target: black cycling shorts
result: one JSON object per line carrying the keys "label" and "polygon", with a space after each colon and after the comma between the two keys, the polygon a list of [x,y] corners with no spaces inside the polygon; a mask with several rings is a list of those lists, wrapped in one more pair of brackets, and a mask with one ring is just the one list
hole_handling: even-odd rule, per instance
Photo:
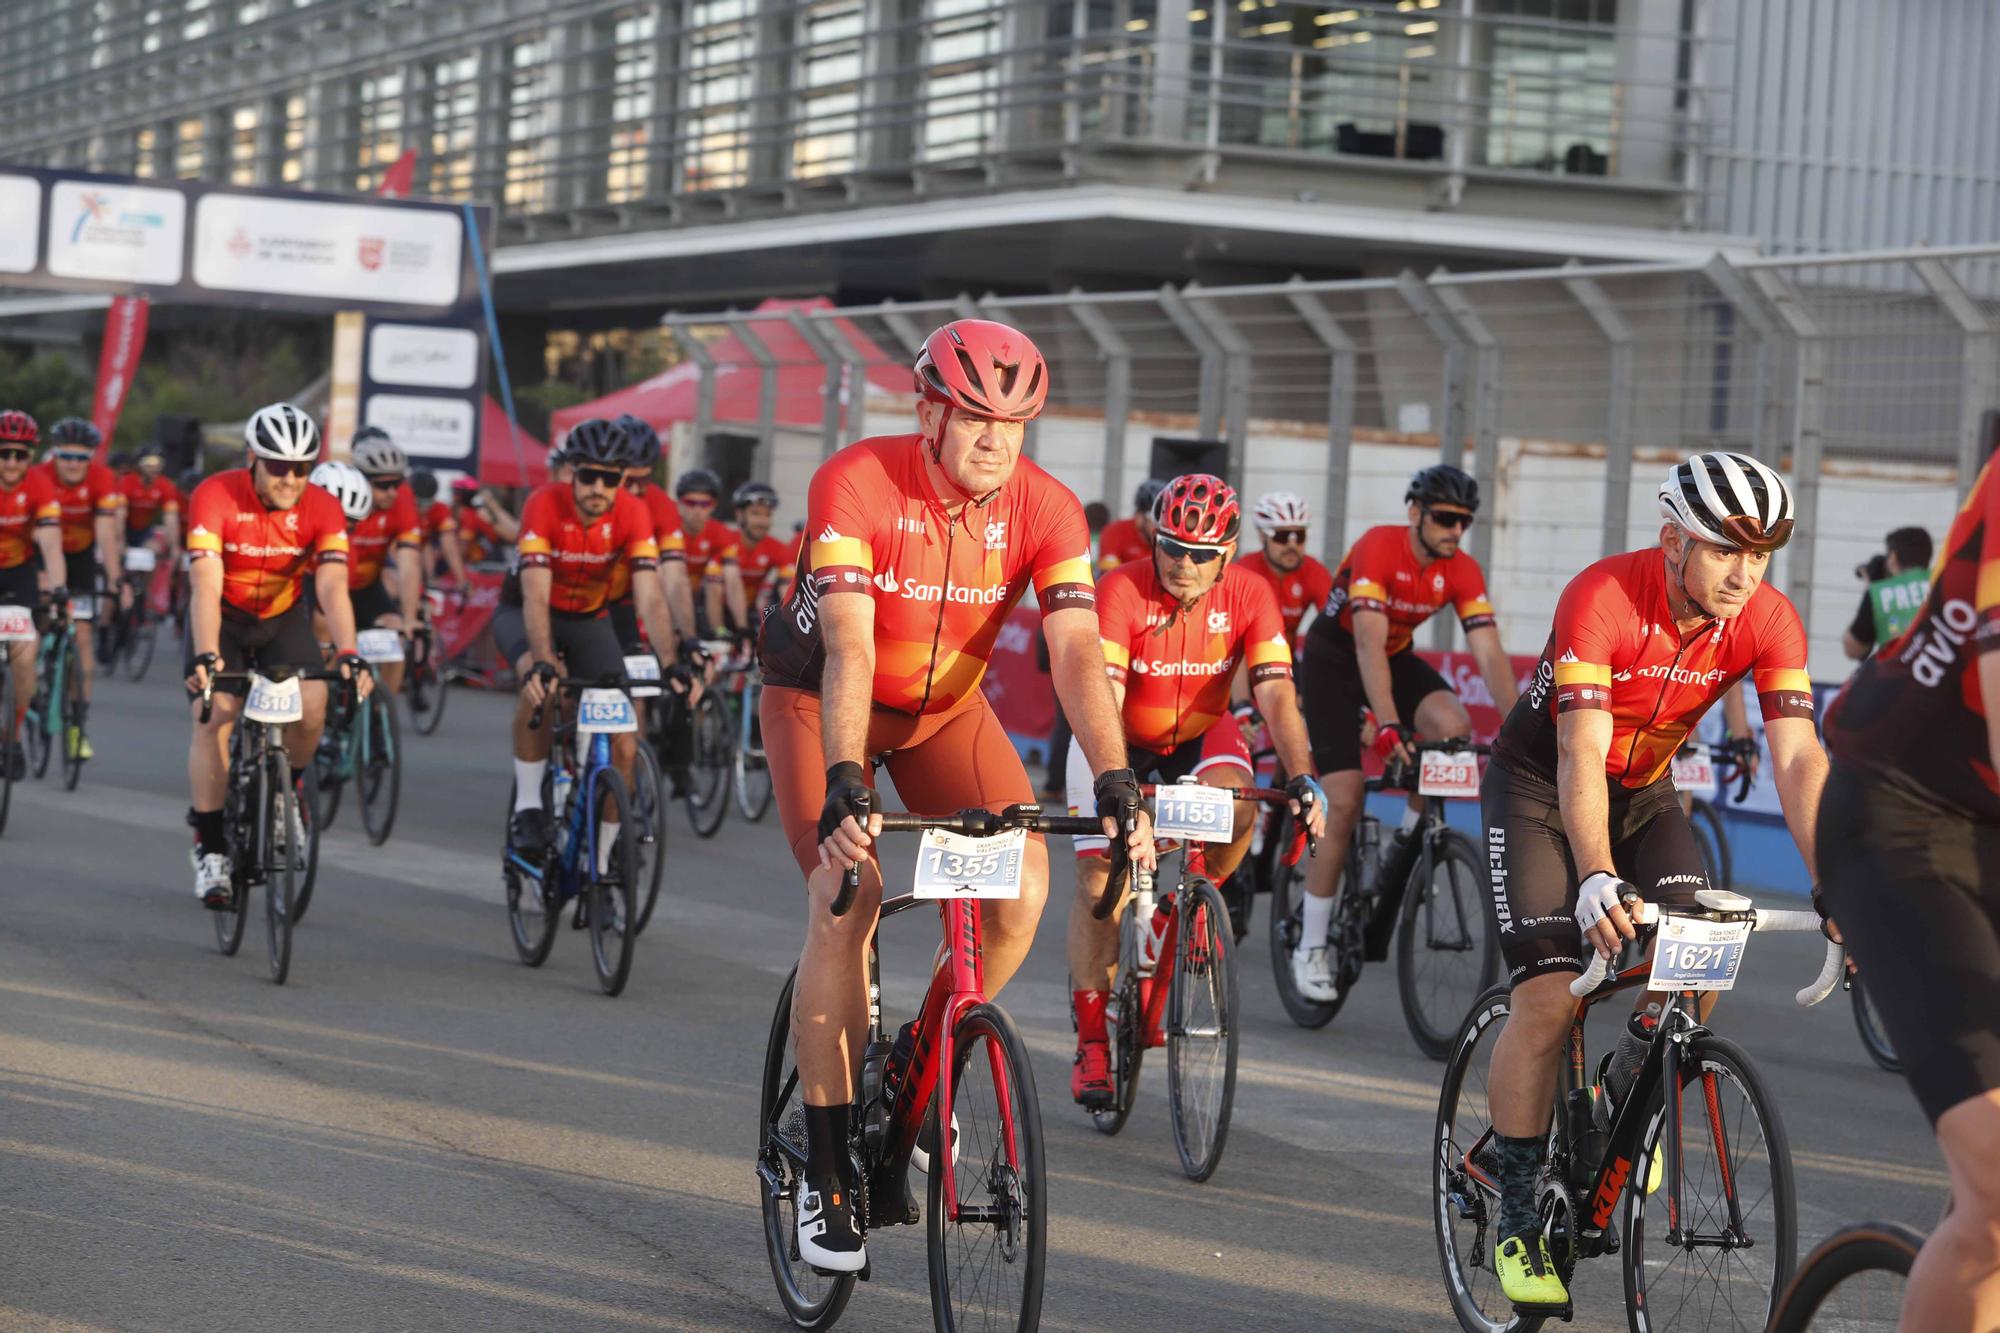
{"label": "black cycling shorts", "polygon": [[[551,612],[551,637],[567,678],[593,683],[608,677],[623,677],[624,655],[609,617],[601,615],[580,616]],[[498,648],[509,665],[516,664],[529,648],[522,608],[503,606],[497,609],[490,625]]]}
{"label": "black cycling shorts", "polygon": [[612,602],[608,608],[608,616],[623,652],[628,655],[635,655],[646,651],[642,640],[635,603],[630,599]]}
{"label": "black cycling shorts", "polygon": [[25,560],[21,564],[7,568],[0,568],[0,606],[19,606],[34,610],[40,602],[40,582],[35,561]]}
{"label": "black cycling shorts", "polygon": [[99,568],[94,548],[86,548],[80,551],[65,553],[65,585],[74,597],[89,597],[96,591]]}
{"label": "black cycling shorts", "polygon": [[[217,645],[223,671],[240,671],[253,667],[265,672],[281,667],[303,670],[321,669],[325,664],[322,648],[312,628],[310,609],[302,598],[281,614],[267,618],[256,618],[225,604],[222,608]],[[193,616],[189,617],[189,636],[184,642],[184,674],[192,672],[195,654],[192,637]],[[247,693],[247,683],[240,681],[217,682],[215,691],[240,695]],[[189,699],[199,697],[190,691]]]}
{"label": "black cycling shorts", "polygon": [[1933,1125],[1946,1110],[2000,1087],[2000,828],[1982,824],[1864,770],[1834,763],[1818,815],[1817,856],[1827,910],[1840,927],[1874,1007],[1898,1055],[1905,1077]]}
{"label": "black cycling shorts", "polygon": [[1583,940],[1574,918],[1580,877],[1606,869],[1634,885],[1647,902],[1692,906],[1696,892],[1709,886],[1701,848],[1669,779],[1664,778],[1636,791],[1612,786],[1607,817],[1614,865],[1579,867],[1572,856],[1553,783],[1495,760],[1489,763],[1480,791],[1489,892],[1487,908],[1497,927],[1512,984],[1546,973],[1581,973],[1585,968]]}
{"label": "black cycling shorts", "polygon": [[[1320,775],[1360,769],[1361,710],[1368,704],[1355,651],[1349,644],[1330,643],[1310,635],[1298,663],[1297,688],[1308,727],[1313,761]],[[1406,650],[1388,657],[1393,698],[1399,719],[1406,727],[1413,726],[1419,705],[1433,693],[1452,689],[1442,676],[1415,652]]]}
{"label": "black cycling shorts", "polygon": [[375,627],[383,616],[400,616],[400,607],[383,582],[380,578],[361,589],[350,588],[349,592],[356,631]]}

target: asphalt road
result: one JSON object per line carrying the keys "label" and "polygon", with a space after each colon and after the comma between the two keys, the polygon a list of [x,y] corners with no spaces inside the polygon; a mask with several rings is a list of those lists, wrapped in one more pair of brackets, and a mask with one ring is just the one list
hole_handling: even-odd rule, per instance
{"label": "asphalt road", "polygon": [[[238,958],[218,957],[185,862],[185,716],[164,668],[142,685],[105,684],[92,719],[98,754],[78,791],[17,785],[0,871],[0,1327],[156,1329],[772,1329],[785,1326],[766,1267],[752,1165],[759,1064],[776,994],[800,941],[801,892],[771,820],[698,841],[675,812],[662,914],[641,940],[630,988],[615,1001],[598,993],[583,936],[566,932],[538,972],[515,960],[500,901],[497,840],[508,783],[504,699],[460,692],[438,737],[409,739],[401,819],[388,847],[369,849],[350,810],[326,837],[320,886],[284,988],[265,980],[259,915]],[[1181,1177],[1168,1128],[1163,1062],[1150,1063],[1133,1120],[1118,1139],[1100,1137],[1067,1098],[1069,1035],[1059,911],[1048,912],[1035,955],[1004,999],[1033,1047],[1047,1133],[1051,1202],[1045,1328],[1093,1330],[1448,1328],[1434,1241],[1425,1154],[1441,1069],[1411,1048],[1388,966],[1372,970],[1333,1027],[1310,1033],[1289,1023],[1273,994],[1261,928],[1240,954],[1244,1016],[1238,1095],[1226,1161],[1205,1186]],[[1804,1013],[1788,997],[1813,971],[1812,939],[1761,936],[1718,1024],[1754,1053],[1780,1101],[1798,1168],[1801,1252],[1841,1222],[1881,1214],[1929,1225],[1946,1183],[1915,1103],[1861,1052],[1844,997]],[[859,1288],[842,1329],[909,1329],[929,1324],[921,1228],[877,1233],[873,1281]],[[916,912],[889,924],[883,944],[891,1012],[908,1014],[935,929]],[[1578,1330],[1625,1328],[1617,1263],[1600,1261],[1578,1274]],[[1068,900],[1064,856],[1054,901]]]}

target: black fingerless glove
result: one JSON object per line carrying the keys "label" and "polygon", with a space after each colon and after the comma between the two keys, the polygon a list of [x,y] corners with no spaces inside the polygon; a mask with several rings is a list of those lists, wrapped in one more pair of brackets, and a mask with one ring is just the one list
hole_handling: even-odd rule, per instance
{"label": "black fingerless glove", "polygon": [[1104,772],[1096,776],[1093,785],[1096,813],[1101,818],[1116,819],[1122,829],[1140,803],[1140,787],[1134,771],[1128,767]]}
{"label": "black fingerless glove", "polygon": [[874,806],[874,794],[866,782],[866,771],[861,764],[844,760],[830,767],[826,772],[827,790],[818,825],[818,835],[822,841],[832,834],[851,815],[865,830],[868,817]]}

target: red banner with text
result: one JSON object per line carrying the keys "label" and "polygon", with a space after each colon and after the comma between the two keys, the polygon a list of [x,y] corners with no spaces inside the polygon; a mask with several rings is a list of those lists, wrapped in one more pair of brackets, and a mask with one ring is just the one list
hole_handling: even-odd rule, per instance
{"label": "red banner with text", "polygon": [[145,296],[121,296],[112,299],[105,328],[93,409],[93,423],[102,437],[98,452],[100,463],[109,454],[113,435],[142,353],[148,328],[150,303]]}

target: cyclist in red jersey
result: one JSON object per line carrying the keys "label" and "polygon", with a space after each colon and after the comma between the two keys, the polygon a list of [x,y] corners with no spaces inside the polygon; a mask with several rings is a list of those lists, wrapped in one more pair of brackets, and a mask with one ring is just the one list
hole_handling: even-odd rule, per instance
{"label": "cyclist in red jersey", "polygon": [[[31,466],[40,431],[32,416],[19,410],[0,411],[0,606],[36,607],[67,591],[62,589],[61,504],[47,476]],[[23,716],[34,690],[38,659],[38,642],[32,637],[9,645],[8,663],[14,686],[14,716],[0,720],[0,760],[11,768],[14,781],[25,777],[25,759],[17,740]]]}
{"label": "cyclist in red jersey", "polygon": [[450,573],[461,598],[469,588],[470,582],[457,520],[448,504],[438,498],[439,486],[436,474],[426,468],[414,468],[409,474],[409,488],[418,508],[423,536],[422,558],[427,577],[446,572]]}
{"label": "cyclist in red jersey", "polygon": [[172,481],[164,476],[164,456],[157,445],[148,445],[141,448],[135,470],[121,478],[120,489],[125,508],[125,542],[128,547],[151,545],[159,556],[171,561],[179,551],[182,496]]}
{"label": "cyclist in red jersey", "polygon": [[1310,517],[1309,507],[1302,498],[1290,492],[1273,492],[1261,497],[1253,513],[1253,522],[1262,541],[1262,550],[1243,556],[1235,563],[1264,580],[1277,598],[1288,643],[1299,644],[1301,624],[1306,610],[1324,605],[1333,590],[1334,576],[1320,561],[1305,553]]}
{"label": "cyclist in red jersey", "polygon": [[[499,559],[503,552],[503,548],[515,542],[519,534],[519,521],[506,511],[473,477],[460,477],[451,482],[454,504],[453,513],[466,560],[477,563]],[[552,452],[550,459],[552,479],[556,470],[555,456]]]}
{"label": "cyclist in red jersey", "polygon": [[1149,478],[1140,483],[1135,492],[1133,516],[1107,524],[1099,537],[1097,568],[1101,574],[1121,564],[1139,561],[1150,553],[1153,536],[1153,504],[1166,485],[1164,480]]}
{"label": "cyclist in red jersey", "polygon": [[[1668,773],[1673,755],[1707,709],[1748,673],[1759,692],[1776,784],[1790,829],[1809,870],[1813,869],[1815,821],[1828,764],[1816,738],[1803,627],[1788,599],[1764,581],[1771,553],[1788,541],[1793,524],[1791,498],[1777,472],[1743,455],[1710,452],[1678,465],[1662,485],[1660,547],[1600,559],[1566,586],[1531,687],[1508,714],[1481,787],[1492,889],[1489,902],[1512,981],[1511,1013],[1493,1051],[1489,1097],[1502,1187],[1494,1266],[1508,1299],[1529,1307],[1568,1304],[1567,1291],[1549,1257],[1537,1214],[1537,1180],[1561,1055],[1576,1005],[1568,989],[1590,947],[1607,957],[1635,933],[1627,910],[1634,899],[1686,905],[1708,884],[1700,848]],[[1664,996],[1648,993],[1601,1070],[1602,1102],[1610,1109],[1628,1093],[1646,1050],[1634,1028]]]}
{"label": "cyclist in red jersey", "polygon": [[[1447,604],[1455,609],[1481,675],[1502,714],[1515,703],[1513,668],[1500,642],[1482,571],[1460,542],[1475,519],[1480,497],[1475,479],[1454,466],[1436,465],[1415,473],[1406,491],[1407,524],[1370,528],[1343,558],[1326,604],[1307,632],[1299,663],[1299,686],[1312,739],[1314,762],[1329,796],[1328,843],[1307,865],[1300,938],[1291,959],[1295,987],[1308,999],[1327,1004],[1338,998],[1335,951],[1327,945],[1340,875],[1364,795],[1360,740],[1362,707],[1371,709],[1377,723],[1375,750],[1385,759],[1410,760],[1406,743],[1413,735],[1434,741],[1468,736],[1472,725],[1464,707],[1445,679],[1413,650],[1414,630]],[[1422,803],[1413,795],[1403,825],[1383,850],[1376,882],[1398,898],[1421,843],[1414,835]],[[1383,957],[1398,915],[1392,898],[1377,912],[1365,946],[1369,957]]]}
{"label": "cyclist in red jersey", "polygon": [[690,581],[700,589],[699,625],[704,637],[720,637],[728,624],[748,624],[747,605],[741,583],[739,551],[733,531],[713,515],[722,489],[718,476],[708,469],[695,469],[681,475],[675,482],[672,528],[679,535]]}
{"label": "cyclist in red jersey", "polygon": [[[1224,788],[1248,787],[1254,778],[1251,756],[1229,708],[1230,685],[1239,667],[1247,672],[1257,705],[1269,719],[1281,765],[1295,776],[1288,785],[1295,808],[1316,838],[1325,829],[1325,799],[1309,771],[1309,744],[1292,685],[1292,656],[1276,600],[1260,578],[1230,561],[1241,522],[1236,492],[1217,476],[1192,474],[1171,480],[1156,501],[1153,548],[1148,559],[1119,566],[1103,577],[1098,594],[1099,634],[1135,773],[1141,783],[1193,782]],[[1118,908],[1101,921],[1093,911],[1109,874],[1104,838],[1077,837],[1076,894],[1069,913],[1068,950],[1078,1049],[1073,1063],[1072,1096],[1081,1105],[1101,1109],[1112,1099],[1105,1011],[1118,953]],[[1208,865],[1218,883],[1226,880],[1242,861],[1254,830],[1255,806],[1237,802],[1231,842],[1210,850]],[[1079,744],[1071,741],[1067,771],[1069,812],[1079,814],[1092,802],[1092,776]]]}
{"label": "cyclist in red jersey", "polygon": [[[57,421],[49,430],[50,454],[39,469],[54,487],[62,510],[61,531],[65,565],[64,582],[71,591],[73,606],[88,606],[92,617],[99,611],[97,593],[101,581],[107,596],[105,608],[124,597],[123,524],[124,497],[117,478],[109,467],[95,461],[95,452],[103,441],[97,427],[81,418],[71,417]],[[84,631],[76,637],[85,701],[91,697],[94,679],[95,635]],[[80,729],[72,724],[64,743],[84,760],[92,757],[91,745]]]}
{"label": "cyclist in red jersey", "polygon": [[1890,1036],[1911,1088],[1933,1128],[1950,1176],[1952,1207],[1922,1246],[1904,1292],[1900,1329],[1964,1332],[2000,1328],[2000,1004],[2000,739],[2000,636],[2000,468],[1989,458],[1946,536],[1922,610],[1904,633],[1864,662],[1828,708],[1824,732],[1834,760],[1819,811],[1818,846],[1826,907],[1840,922],[1868,991],[1866,997]]}
{"label": "cyclist in red jersey", "polygon": [[776,600],[778,587],[792,578],[796,543],[786,542],[771,532],[779,499],[776,490],[765,483],[752,481],[738,486],[732,497],[740,576],[748,618],[734,627],[755,629],[764,608]]}
{"label": "cyclist in red jersey", "polygon": [[[408,459],[384,429],[369,425],[356,432],[350,444],[352,464],[368,481],[372,499],[370,514],[350,531],[349,588],[357,629],[387,628],[405,636],[416,626],[423,603],[424,582],[421,553],[424,527],[413,495],[405,483],[409,472]],[[381,665],[381,685],[393,695],[401,692],[405,663],[392,661]]]}
{"label": "cyclist in red jersey", "polygon": [[[507,580],[492,625],[495,642],[522,682],[514,723],[515,810],[510,818],[510,845],[532,860],[550,847],[554,831],[542,801],[542,787],[558,709],[546,709],[544,727],[529,725],[559,673],[584,683],[623,677],[625,656],[607,611],[614,571],[626,565],[639,618],[666,660],[672,661],[677,639],[656,577],[658,551],[645,507],[622,488],[638,446],[624,429],[595,417],[573,427],[565,446],[574,465],[571,482],[551,482],[532,493],[522,512],[516,571]],[[612,761],[629,785],[634,777],[638,739],[632,732],[612,736]]]}
{"label": "cyclist in red jersey", "polygon": [[[634,461],[627,471],[623,488],[645,507],[659,550],[658,576],[683,649],[691,648],[698,636],[685,544],[679,528],[679,514],[666,492],[652,481],[661,456],[661,442],[653,426],[630,413],[621,415],[612,423],[624,431],[633,444]],[[635,655],[645,650],[633,604],[629,571],[622,566],[613,573],[609,613],[624,652]]]}
{"label": "cyclist in red jersey", "polygon": [[[1046,363],[1025,334],[989,320],[959,320],[931,333],[914,367],[920,434],[867,439],[841,450],[815,471],[807,501],[807,544],[793,596],[765,619],[760,640],[765,681],[759,710],[781,821],[808,888],[807,934],[797,973],[793,1017],[809,1152],[796,1203],[800,1253],[819,1268],[852,1273],[867,1263],[853,1208],[847,1133],[860,1036],[867,1022],[865,951],[879,912],[882,885],[867,849],[876,830],[869,760],[881,756],[909,808],[935,816],[974,806],[997,809],[1034,800],[1023,764],[979,687],[1002,622],[1031,582],[1042,605],[1056,689],[1095,773],[1098,809],[1144,865],[1153,863],[1150,824],[1141,811],[1098,638],[1087,531],[1077,498],[1021,453],[1025,423],[1041,411],[1048,391]],[[1023,962],[1047,893],[1046,845],[1038,835],[1029,841],[1019,899],[983,903],[986,992],[997,995]],[[863,865],[862,887],[843,917],[829,910],[849,864]]]}
{"label": "cyclist in red jersey", "polygon": [[[218,911],[228,905],[230,870],[223,825],[230,739],[246,688],[241,682],[215,683],[211,715],[203,721],[200,698],[214,671],[320,668],[322,651],[301,589],[309,572],[337,654],[337,664],[366,698],[374,683],[357,654],[346,572],[346,521],[338,500],[307,480],[320,444],[317,427],[303,409],[279,402],[255,412],[245,426],[248,466],[210,476],[190,496],[187,546],[191,562],[186,682],[194,725],[189,754],[195,893],[205,906]],[[296,786],[311,762],[323,728],[327,696],[324,682],[303,683],[304,715],[286,730],[285,746]],[[303,829],[294,828],[288,841],[302,855]]]}

